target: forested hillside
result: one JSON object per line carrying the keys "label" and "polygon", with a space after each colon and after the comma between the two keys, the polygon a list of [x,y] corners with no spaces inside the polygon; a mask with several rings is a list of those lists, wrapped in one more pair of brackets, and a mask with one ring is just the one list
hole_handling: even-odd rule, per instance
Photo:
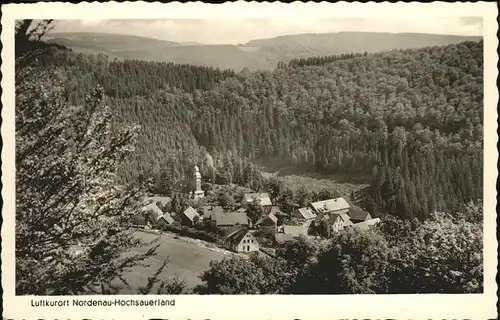
{"label": "forested hillside", "polygon": [[479,41],[481,37],[473,36],[461,36],[415,33],[395,33],[373,32],[340,32],[336,33],[316,33],[292,35],[280,36],[268,39],[257,39],[249,42],[245,45],[258,47],[263,51],[268,52],[278,57],[279,61],[287,61],[292,59],[322,56],[326,54],[359,53],[367,52],[372,53],[391,50],[396,48],[401,49],[419,48],[431,46],[441,46],[468,41]]}
{"label": "forested hillside", "polygon": [[420,48],[430,46],[441,46],[468,41],[479,41],[482,37],[472,36],[461,36],[409,33],[345,32],[334,33],[289,35],[268,39],[256,39],[243,44],[220,44],[182,43],[128,35],[84,32],[71,32],[67,33],[49,33],[43,37],[46,41],[66,46],[77,52],[97,54],[102,53],[114,58],[125,59],[137,59],[147,61],[182,63],[231,69],[237,71],[246,68],[250,70],[271,70],[276,68],[279,61],[287,62],[292,59],[315,57],[334,54],[351,53],[371,53],[396,49]]}
{"label": "forested hillside", "polygon": [[84,94],[97,84],[102,85],[109,98],[108,103],[115,115],[115,124],[140,124],[141,133],[134,157],[121,171],[124,179],[132,181],[147,171],[156,172],[168,166],[178,179],[194,161],[201,164],[202,173],[208,178],[210,169],[214,166],[219,179],[246,184],[251,180],[247,173],[255,171],[249,159],[274,157],[286,160],[293,164],[310,165],[314,170],[331,173],[364,173],[372,177],[371,186],[358,198],[375,216],[380,212],[392,213],[405,217],[422,217],[434,210],[453,211],[461,209],[470,200],[482,197],[483,42],[465,42],[446,46],[403,50],[380,53],[336,56],[293,61],[272,72],[267,71],[234,73],[210,68],[138,61],[119,61],[100,56],[92,56],[56,49],[39,65],[56,64],[62,67],[61,77],[65,78],[72,102],[82,101]]}

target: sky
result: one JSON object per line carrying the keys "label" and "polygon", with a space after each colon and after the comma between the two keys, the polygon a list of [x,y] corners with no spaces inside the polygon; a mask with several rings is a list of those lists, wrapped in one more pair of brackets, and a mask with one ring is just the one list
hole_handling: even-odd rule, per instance
{"label": "sky", "polygon": [[[130,7],[128,12],[132,12],[132,16],[139,19],[115,19],[109,20],[97,19],[104,16],[123,17],[123,13],[107,12],[90,8],[92,15],[72,15],[80,17],[88,16],[95,20],[57,20],[54,32],[99,32],[135,35],[179,42],[200,42],[210,44],[232,44],[245,43],[253,39],[269,38],[284,35],[307,33],[325,33],[347,31],[392,32],[409,32],[460,35],[483,35],[483,19],[464,4],[438,10],[420,3],[408,4],[391,4],[372,6],[361,4],[355,4],[294,3],[293,5],[269,3],[236,3],[213,5],[191,3],[168,7],[169,19],[148,19],[154,15],[154,11],[142,11],[135,7]],[[172,15],[179,19],[170,19]],[[130,13],[125,14],[130,18]]]}

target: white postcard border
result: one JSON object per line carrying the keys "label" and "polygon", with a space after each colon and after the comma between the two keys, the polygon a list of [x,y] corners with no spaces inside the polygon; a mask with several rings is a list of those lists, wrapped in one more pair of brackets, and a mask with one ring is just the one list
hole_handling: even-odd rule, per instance
{"label": "white postcard border", "polygon": [[[79,4],[59,3],[14,4],[2,5],[2,100],[2,172],[3,222],[1,235],[2,239],[2,275],[4,318],[11,319],[146,319],[153,318],[176,319],[291,319],[378,318],[456,318],[483,319],[495,316],[496,296],[497,285],[495,281],[497,263],[496,214],[496,186],[498,153],[497,146],[497,114],[498,90],[496,86],[497,70],[497,8],[495,3],[452,3],[436,2],[428,4],[416,3],[308,3],[296,2],[292,4],[272,3],[227,3],[220,6],[195,2],[183,4],[177,2],[168,4],[136,2],[118,3],[86,3]],[[82,300],[145,299],[176,299],[175,307],[59,307],[36,308],[31,306],[31,299],[39,300],[46,297],[15,296],[14,227],[15,223],[14,158],[14,56],[13,47],[14,21],[18,19],[127,19],[178,18],[188,19],[199,18],[226,19],[259,18],[293,19],[298,16],[331,17],[394,17],[410,15],[416,19],[428,19],[429,15],[448,17],[472,16],[483,17],[484,43],[484,207],[484,269],[485,281],[483,294],[465,295],[306,295],[283,296],[273,295],[249,296],[208,296],[186,295],[168,297],[162,296],[105,296],[49,297],[45,300],[58,301],[78,299]]]}

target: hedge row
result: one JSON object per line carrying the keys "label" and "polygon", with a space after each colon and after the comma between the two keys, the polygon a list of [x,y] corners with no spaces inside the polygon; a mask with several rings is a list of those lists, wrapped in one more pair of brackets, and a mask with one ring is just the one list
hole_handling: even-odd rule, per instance
{"label": "hedge row", "polygon": [[173,225],[162,225],[157,227],[161,230],[172,232],[187,237],[194,238],[214,243],[218,243],[218,238],[214,235],[205,231],[193,228],[190,228],[186,226],[171,224]]}

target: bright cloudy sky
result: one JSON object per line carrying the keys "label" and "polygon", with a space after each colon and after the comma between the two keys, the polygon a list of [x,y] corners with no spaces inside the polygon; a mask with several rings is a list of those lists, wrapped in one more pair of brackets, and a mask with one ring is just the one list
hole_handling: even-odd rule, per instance
{"label": "bright cloudy sky", "polygon": [[[397,6],[388,5],[388,9],[379,5],[372,10],[366,6],[362,6],[355,10],[347,5],[343,7],[322,7],[315,3],[295,5],[246,3],[246,7],[223,14],[221,8],[232,9],[228,6],[215,5],[199,9],[205,19],[191,18],[195,14],[187,15],[178,15],[182,19],[129,19],[93,20],[86,19],[78,20],[57,20],[54,32],[103,32],[143,36],[179,42],[194,41],[211,44],[232,43],[230,44],[243,43],[253,39],[268,38],[289,34],[338,32],[345,31],[395,32],[414,32],[461,35],[483,35],[483,22],[481,16],[463,15],[470,11],[464,10],[458,11],[446,10],[446,14],[418,4],[414,7],[404,4]],[[93,18],[103,16],[98,13],[91,16]],[[273,6],[264,9],[264,5]],[[365,9],[361,14],[359,8]],[[137,17],[145,17],[138,13]],[[197,10],[189,9],[191,13]],[[239,12],[239,18],[234,14]],[[346,12],[356,14],[342,14]],[[231,5],[236,9],[236,4]]]}

